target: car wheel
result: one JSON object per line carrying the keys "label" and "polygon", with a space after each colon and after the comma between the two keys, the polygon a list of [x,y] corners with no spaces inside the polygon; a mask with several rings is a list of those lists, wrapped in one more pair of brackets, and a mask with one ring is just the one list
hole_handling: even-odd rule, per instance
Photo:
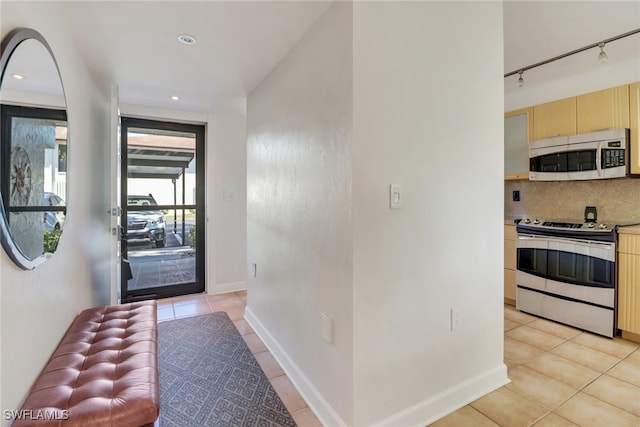
{"label": "car wheel", "polygon": [[165,240],[156,240],[156,248],[161,248],[165,247]]}

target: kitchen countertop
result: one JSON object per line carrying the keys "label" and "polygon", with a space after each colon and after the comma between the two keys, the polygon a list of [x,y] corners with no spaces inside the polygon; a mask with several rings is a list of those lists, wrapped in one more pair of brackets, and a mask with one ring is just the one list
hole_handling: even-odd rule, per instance
{"label": "kitchen countertop", "polygon": [[640,225],[633,225],[631,226],[627,226],[619,227],[618,229],[618,233],[621,234],[631,234],[640,235]]}

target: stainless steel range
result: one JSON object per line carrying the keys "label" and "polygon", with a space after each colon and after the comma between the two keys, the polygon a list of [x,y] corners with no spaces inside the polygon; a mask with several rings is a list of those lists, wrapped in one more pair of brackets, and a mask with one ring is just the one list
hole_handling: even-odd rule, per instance
{"label": "stainless steel range", "polygon": [[616,330],[616,246],[618,225],[600,222],[593,218],[588,221],[523,219],[516,226],[517,234],[516,309],[612,338]]}

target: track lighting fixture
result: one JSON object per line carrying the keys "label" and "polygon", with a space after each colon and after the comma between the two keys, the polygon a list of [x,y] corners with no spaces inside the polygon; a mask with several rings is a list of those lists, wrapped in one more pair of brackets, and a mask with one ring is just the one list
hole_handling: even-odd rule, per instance
{"label": "track lighting fixture", "polygon": [[509,73],[504,74],[504,78],[517,74],[519,74],[518,85],[521,88],[524,84],[524,80],[522,76],[524,72],[530,69],[538,67],[567,57],[595,47],[600,47],[600,52],[598,56],[598,61],[602,63],[608,61],[608,56],[604,50],[605,44],[633,35],[640,33],[640,28],[615,36],[583,47],[534,64],[526,67],[522,67]]}
{"label": "track lighting fixture", "polygon": [[605,43],[599,43],[598,47],[600,48],[600,52],[598,56],[598,62],[603,63],[607,62],[608,58],[606,52],[604,52]]}

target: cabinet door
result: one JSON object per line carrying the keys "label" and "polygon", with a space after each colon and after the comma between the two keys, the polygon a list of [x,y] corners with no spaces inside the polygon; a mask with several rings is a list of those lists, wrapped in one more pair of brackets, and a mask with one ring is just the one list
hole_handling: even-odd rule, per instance
{"label": "cabinet door", "polygon": [[630,153],[630,166],[632,174],[640,174],[640,81],[629,85],[629,96],[630,106],[629,110],[630,116],[630,141],[631,146]]}
{"label": "cabinet door", "polygon": [[504,145],[505,179],[528,179],[529,173],[529,161],[528,144],[531,139],[531,135],[533,126],[533,108],[528,108],[505,113],[504,128]]}
{"label": "cabinet door", "polygon": [[515,270],[511,270],[505,269],[504,272],[504,302],[511,305],[515,305],[516,297],[516,274]]}
{"label": "cabinet door", "polygon": [[587,133],[601,130],[627,128],[629,127],[629,85],[624,85],[582,95],[577,97],[577,129],[578,133]]}
{"label": "cabinet door", "polygon": [[506,240],[505,238],[504,245],[504,268],[514,270],[516,269],[516,242],[513,240]]}
{"label": "cabinet door", "polygon": [[576,96],[534,106],[534,131],[533,139],[536,140],[557,136],[567,136],[576,134]]}
{"label": "cabinet door", "polygon": [[619,279],[618,288],[618,329],[640,335],[640,255],[624,253],[619,253],[618,264]]}
{"label": "cabinet door", "polygon": [[515,225],[509,225],[505,224],[504,227],[504,301],[508,304],[515,305],[516,297],[516,235],[517,237]]}

